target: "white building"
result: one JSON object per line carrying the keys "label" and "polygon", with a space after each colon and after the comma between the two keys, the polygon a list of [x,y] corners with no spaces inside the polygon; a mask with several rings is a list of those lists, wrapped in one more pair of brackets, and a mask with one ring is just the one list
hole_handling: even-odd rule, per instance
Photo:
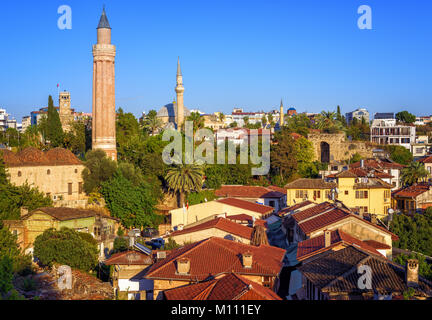
{"label": "white building", "polygon": [[9,116],[6,112],[6,110],[4,109],[0,109],[0,131],[5,131],[7,128],[7,124]]}
{"label": "white building", "polygon": [[401,145],[411,151],[411,144],[415,143],[416,131],[416,127],[413,125],[400,125],[396,124],[396,119],[374,119],[371,126],[371,142],[382,145]]}
{"label": "white building", "polygon": [[346,120],[349,125],[353,120],[355,117],[360,123],[363,117],[368,124],[369,122],[369,112],[364,108],[359,108],[351,112],[346,113]]}

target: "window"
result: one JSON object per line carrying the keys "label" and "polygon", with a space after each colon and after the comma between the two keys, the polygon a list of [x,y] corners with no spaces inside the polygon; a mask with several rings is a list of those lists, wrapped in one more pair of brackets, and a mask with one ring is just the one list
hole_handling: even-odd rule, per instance
{"label": "window", "polygon": [[95,237],[99,237],[101,234],[100,228],[98,227],[94,227],[94,233]]}
{"label": "window", "polygon": [[344,194],[347,195],[349,194],[348,190],[345,190]]}
{"label": "window", "polygon": [[367,199],[368,197],[368,191],[362,191],[357,190],[356,193],[356,199]]}
{"label": "window", "polygon": [[322,198],[321,197],[321,191],[319,190],[314,190],[314,199]]}
{"label": "window", "polygon": [[20,171],[19,170],[17,174],[19,178],[20,177],[22,176],[22,172]]}
{"label": "window", "polygon": [[47,175],[50,175],[51,173],[50,169],[47,170]]}
{"label": "window", "polygon": [[296,198],[308,198],[308,191],[306,190],[296,190]]}
{"label": "window", "polygon": [[272,288],[272,277],[268,276],[263,276],[262,280],[262,284],[263,286],[268,288]]}
{"label": "window", "polygon": [[74,172],[77,173],[78,173],[78,169],[75,169]]}
{"label": "window", "polygon": [[68,183],[68,195],[72,195],[72,183]]}
{"label": "window", "polygon": [[78,193],[81,194],[82,194],[83,190],[83,184],[84,183],[80,182],[78,184]]}
{"label": "window", "polygon": [[275,201],[271,200],[270,202],[269,200],[269,205],[274,208],[275,206]]}
{"label": "window", "polygon": [[384,193],[384,198],[388,199],[389,197],[390,199],[390,190],[385,190]]}

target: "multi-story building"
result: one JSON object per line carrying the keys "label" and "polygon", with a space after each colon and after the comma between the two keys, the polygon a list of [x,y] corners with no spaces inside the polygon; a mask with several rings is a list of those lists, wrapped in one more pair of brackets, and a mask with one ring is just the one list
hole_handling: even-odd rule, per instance
{"label": "multi-story building", "polygon": [[369,123],[369,112],[364,108],[359,108],[351,112],[346,113],[346,120],[349,125],[353,120],[355,118],[360,122],[362,121],[362,117],[364,119],[366,123]]}
{"label": "multi-story building", "polygon": [[22,124],[21,131],[24,132],[28,129],[27,128],[31,126],[31,117],[29,116],[26,116],[22,117]]}
{"label": "multi-story building", "polygon": [[382,145],[399,145],[411,150],[411,143],[415,142],[416,133],[416,129],[415,125],[405,124],[397,124],[396,120],[393,114],[376,114],[371,126],[370,130],[371,134],[371,142]]}
{"label": "multi-story building", "polygon": [[391,207],[391,190],[393,186],[379,178],[373,177],[359,177],[353,170],[347,170],[334,175],[334,182],[327,182],[321,179],[298,179],[286,185],[287,193],[287,205],[290,206],[303,201],[308,200],[318,203],[329,200],[339,200],[346,206],[352,210],[361,214],[366,213],[374,214],[381,218],[387,216],[388,211]]}
{"label": "multi-story building", "polygon": [[429,143],[429,139],[427,135],[423,136],[416,136],[415,141],[411,143],[411,152],[415,158],[422,157],[423,157],[430,153],[431,144]]}
{"label": "multi-story building", "polygon": [[6,130],[8,126],[7,122],[8,122],[9,115],[7,114],[5,109],[0,109],[0,131],[4,131]]}

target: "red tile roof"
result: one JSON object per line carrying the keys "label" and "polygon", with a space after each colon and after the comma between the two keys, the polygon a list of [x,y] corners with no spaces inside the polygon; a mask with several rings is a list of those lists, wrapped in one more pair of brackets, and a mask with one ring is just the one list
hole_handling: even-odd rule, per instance
{"label": "red tile roof", "polygon": [[364,240],[363,242],[372,247],[378,250],[383,249],[387,250],[392,248],[388,245],[374,240]]}
{"label": "red tile roof", "polygon": [[298,222],[300,222],[304,220],[312,217],[334,208],[335,208],[335,206],[328,202],[324,202],[311,207],[297,213],[295,213],[291,216]]}
{"label": "red tile roof", "polygon": [[324,235],[322,235],[309,239],[302,241],[298,243],[297,254],[297,260],[301,261],[320,253],[333,248],[338,245],[353,245],[361,248],[373,254],[380,255],[380,253],[375,248],[364,241],[362,241],[346,233],[341,230],[336,230],[331,232],[331,245],[326,248],[325,245],[325,239]]}
{"label": "red tile roof", "polygon": [[89,209],[84,209],[64,207],[42,207],[32,211],[21,218],[25,219],[38,212],[42,212],[60,221],[85,218],[99,216],[114,220],[119,221],[119,219],[106,215],[102,215],[100,212]]}
{"label": "red tile roof", "polygon": [[224,231],[231,234],[239,236],[246,239],[251,239],[252,232],[252,228],[241,225],[232,221],[228,219],[223,218],[219,218],[213,219],[188,228],[174,232],[169,235],[171,237],[195,232],[215,228]]}
{"label": "red tile roof", "polygon": [[430,156],[429,156],[425,158],[423,158],[419,160],[418,161],[422,163],[432,163],[432,155]]}
{"label": "red tile roof", "polygon": [[131,251],[127,251],[114,254],[111,257],[104,261],[105,266],[106,265],[151,265],[153,262],[152,258],[145,254],[137,251],[135,251],[129,250]]}
{"label": "red tile roof", "polygon": [[345,178],[349,177],[353,178],[362,177],[374,177],[382,179],[389,178],[393,178],[393,176],[381,170],[379,172],[377,169],[367,168],[354,167],[347,170],[345,170],[335,174],[328,175],[327,178]]}
{"label": "red tile roof", "polygon": [[49,150],[45,152],[33,147],[28,147],[17,153],[7,150],[3,150],[3,158],[6,165],[10,167],[31,166],[41,166],[72,165],[82,165],[82,162],[70,151],[66,149],[58,148]]}
{"label": "red tile roof", "polygon": [[404,188],[402,188],[393,192],[393,197],[394,197],[414,198],[430,190],[430,186],[428,184],[424,183],[419,183],[421,184],[414,185]]}
{"label": "red tile roof", "polygon": [[284,215],[290,212],[300,209],[314,203],[311,201],[307,200],[302,202],[283,209],[278,212],[278,215]]}
{"label": "red tile roof", "polygon": [[240,199],[232,198],[224,198],[216,200],[216,201],[232,206],[262,214],[267,214],[273,212],[274,208],[272,207],[259,204],[244,200]]}
{"label": "red tile roof", "polygon": [[[253,222],[253,217],[249,215],[245,214],[237,214],[239,215],[234,215],[226,216],[226,220],[227,219],[234,221],[239,221],[243,223],[246,222],[250,224],[254,223]],[[261,225],[265,226],[266,225],[266,221],[261,219],[255,219],[255,225]]]}
{"label": "red tile roof", "polygon": [[164,295],[167,300],[282,300],[276,293],[265,287],[257,283],[251,281],[246,278],[234,273],[229,273],[219,278],[195,284],[188,285],[164,291]]}
{"label": "red tile roof", "polygon": [[[230,185],[222,185],[219,189],[215,190],[215,195],[218,197],[227,197],[250,198],[280,198],[287,194],[285,190],[281,192],[280,188],[274,186],[273,188],[268,187],[256,186],[231,185]],[[276,187],[279,190],[275,190]]]}
{"label": "red tile roof", "polygon": [[[373,159],[365,159],[363,163],[364,166],[376,169],[401,169],[405,167],[405,166],[398,163],[394,162],[393,161],[384,159],[385,160]],[[354,163],[349,166],[352,168],[356,168],[361,167],[361,162],[360,161]]]}
{"label": "red tile roof", "polygon": [[351,215],[351,214],[343,210],[336,208],[309,220],[299,222],[299,226],[303,233],[307,235],[314,231],[321,229],[327,226],[343,219]]}
{"label": "red tile roof", "polygon": [[[144,278],[155,279],[194,280],[201,281],[206,279],[210,276],[231,272],[235,272],[241,274],[249,274],[275,276],[278,275],[283,265],[282,261],[285,255],[285,250],[275,247],[266,245],[254,246],[215,237],[197,242],[172,251],[170,255],[165,259],[158,262],[152,266],[146,274]],[[186,275],[176,273],[176,260],[187,257],[190,261],[190,273]],[[241,255],[247,252],[251,252],[253,256],[252,268],[243,268]]]}

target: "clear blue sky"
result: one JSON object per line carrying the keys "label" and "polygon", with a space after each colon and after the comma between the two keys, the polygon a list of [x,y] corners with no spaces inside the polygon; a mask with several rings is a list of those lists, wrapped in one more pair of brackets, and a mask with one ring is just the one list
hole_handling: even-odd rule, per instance
{"label": "clear blue sky", "polygon": [[[371,112],[408,110],[418,115],[432,114],[432,2],[423,0],[279,0],[232,0],[120,1],[110,0],[98,1],[68,0],[21,1],[1,0],[0,5],[0,105],[20,121],[22,116],[47,104],[47,95],[57,96],[56,84],[72,93],[72,106],[82,111],[91,112],[92,81],[92,46],[96,41],[96,29],[104,2],[112,31],[112,42],[117,46],[116,69],[116,106],[138,115],[144,110],[156,109],[173,100],[177,55],[181,58],[185,90],[185,106],[209,112],[220,111],[230,113],[233,107],[244,107],[247,111],[275,109],[282,97],[286,106],[294,106],[299,111],[317,112],[334,109],[339,103],[344,113],[358,107],[367,107]],[[372,7],[373,30],[360,30],[357,26],[357,9],[362,3]],[[57,8],[65,3],[72,8],[72,30],[59,30]]]}

